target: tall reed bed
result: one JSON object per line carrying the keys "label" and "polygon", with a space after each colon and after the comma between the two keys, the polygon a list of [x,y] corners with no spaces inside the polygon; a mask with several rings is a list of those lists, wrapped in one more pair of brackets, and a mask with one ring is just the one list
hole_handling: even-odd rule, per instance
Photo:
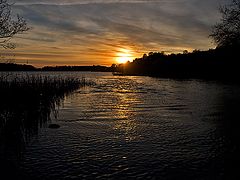
{"label": "tall reed bed", "polygon": [[[24,117],[28,112],[29,109],[36,114],[40,114],[40,119],[50,119],[47,117],[41,118],[42,111],[45,115],[46,110],[50,111],[55,109],[55,107],[64,97],[66,95],[81,87],[94,85],[93,81],[86,80],[85,78],[63,77],[58,76],[34,75],[24,74],[26,75],[2,74],[1,73],[0,78],[0,130],[5,121],[3,119],[4,115],[2,113],[6,111],[14,113],[22,110]],[[34,108],[38,111],[33,111],[32,108]]]}
{"label": "tall reed bed", "polygon": [[38,133],[39,127],[41,127],[49,121],[51,116],[51,112],[55,111],[57,107],[63,98],[68,94],[81,87],[94,85],[94,82],[87,80],[84,78],[64,77],[60,77],[43,75],[28,75],[30,74],[20,75],[4,73],[0,75],[0,142],[5,142],[0,144],[0,155],[6,156],[6,154],[14,149],[16,152],[14,153],[20,152],[21,148],[28,140],[31,136]]}
{"label": "tall reed bed", "polygon": [[11,75],[0,76],[0,96],[10,95],[13,96],[17,96],[19,97],[26,94],[29,96],[34,94],[35,95],[51,95],[55,96],[62,95],[69,93],[81,87],[86,86],[92,85],[95,83],[94,82],[86,80],[85,78],[63,77],[56,77],[37,75],[29,75],[27,74],[23,76]]}

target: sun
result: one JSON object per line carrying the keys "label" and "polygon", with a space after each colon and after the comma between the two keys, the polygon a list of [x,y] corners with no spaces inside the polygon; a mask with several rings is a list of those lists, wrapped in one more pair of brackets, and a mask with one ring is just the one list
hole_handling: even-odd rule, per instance
{"label": "sun", "polygon": [[121,49],[116,55],[116,59],[117,63],[121,64],[124,63],[125,63],[132,60],[133,59],[133,55],[131,54],[130,50],[125,49]]}

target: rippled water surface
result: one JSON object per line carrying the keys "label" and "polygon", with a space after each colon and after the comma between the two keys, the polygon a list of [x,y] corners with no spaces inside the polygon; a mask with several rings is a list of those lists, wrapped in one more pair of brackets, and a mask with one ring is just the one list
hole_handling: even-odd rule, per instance
{"label": "rippled water surface", "polygon": [[235,164],[237,160],[239,147],[239,132],[237,124],[237,117],[240,99],[240,86],[196,80],[188,80],[184,81],[143,77],[113,76],[109,73],[65,73],[64,76],[84,76],[95,81],[97,85],[82,88],[67,96],[59,107],[57,118],[52,115],[52,122],[60,125],[60,129],[50,129],[45,126],[39,129],[38,135],[33,136],[26,145],[18,165],[22,173],[28,177],[36,179],[113,179],[117,178],[122,179],[136,178],[145,179],[238,179],[239,166]]}

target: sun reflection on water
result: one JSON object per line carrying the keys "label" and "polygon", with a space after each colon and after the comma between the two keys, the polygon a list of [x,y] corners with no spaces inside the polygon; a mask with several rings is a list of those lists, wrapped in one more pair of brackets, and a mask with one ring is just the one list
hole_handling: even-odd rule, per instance
{"label": "sun reflection on water", "polygon": [[[119,100],[117,105],[116,103],[116,112],[115,112],[119,119],[120,120],[115,121],[115,122],[113,129],[119,133],[116,133],[122,137],[124,137],[125,141],[132,141],[138,139],[140,136],[138,130],[138,123],[135,119],[134,117],[135,113],[134,114],[133,106],[134,102],[139,101],[136,97],[137,96],[131,97],[130,98],[130,93],[119,93]],[[133,96],[132,93],[131,96]]]}

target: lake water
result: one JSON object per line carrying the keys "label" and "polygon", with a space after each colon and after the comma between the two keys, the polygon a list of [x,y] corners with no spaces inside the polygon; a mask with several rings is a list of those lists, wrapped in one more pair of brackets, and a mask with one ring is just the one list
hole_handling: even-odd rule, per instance
{"label": "lake water", "polygon": [[27,141],[16,166],[24,177],[39,179],[239,179],[239,172],[240,167],[238,157],[240,132],[237,121],[239,120],[240,86],[236,85],[197,80],[178,80],[128,76],[114,76],[110,73],[70,72],[58,72],[53,75],[81,77],[95,81],[96,85],[82,88],[67,96],[59,106],[57,113],[52,113],[51,123],[60,124],[60,129],[49,129],[47,125],[41,126],[36,134],[32,135]]}

